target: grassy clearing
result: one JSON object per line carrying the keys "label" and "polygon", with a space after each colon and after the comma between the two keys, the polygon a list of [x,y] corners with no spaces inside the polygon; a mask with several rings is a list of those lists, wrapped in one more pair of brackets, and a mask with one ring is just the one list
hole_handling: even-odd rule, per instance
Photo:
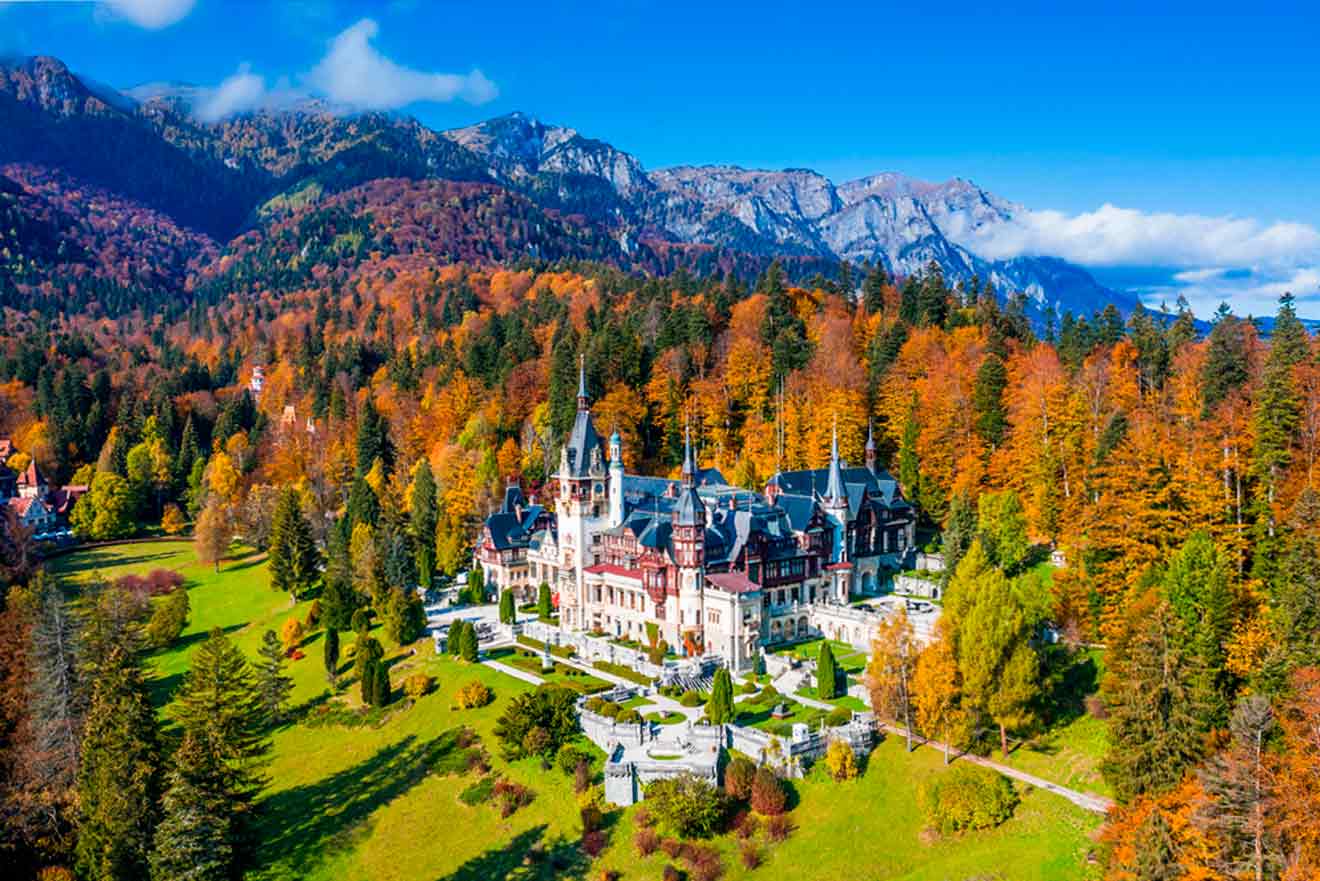
{"label": "grassy clearing", "polygon": [[[531,686],[484,666],[435,655],[424,639],[414,651],[385,645],[395,684],[414,668],[436,677],[436,691],[412,704],[400,699],[370,724],[309,724],[329,698],[320,656],[319,634],[302,647],[307,657],[290,665],[295,682],[294,703],[310,711],[305,721],[275,730],[264,807],[258,881],[485,881],[596,877],[601,868],[616,868],[624,881],[653,881],[669,860],[661,854],[641,859],[632,846],[634,809],[612,814],[607,851],[590,866],[580,855],[578,813],[570,778],[531,761],[509,763],[500,759],[492,728],[508,700]],[[767,863],[752,872],[743,868],[731,835],[713,842],[724,856],[728,880],[785,881],[878,878],[924,881],[977,877],[1038,881],[1078,881],[1095,876],[1085,860],[1098,819],[1045,792],[1026,792],[1014,818],[997,830],[931,842],[922,833],[916,795],[921,783],[943,772],[939,752],[923,748],[910,755],[893,738],[881,744],[859,780],[837,785],[819,772],[795,784],[794,834],[783,844],[763,845]],[[187,542],[93,550],[59,560],[54,568],[69,578],[85,578],[98,569],[107,577],[159,567],[179,569],[187,578],[194,615],[178,645],[151,657],[162,705],[168,702],[199,641],[211,627],[223,627],[247,655],[253,658],[263,631],[307,610],[269,589],[264,559],[251,554],[229,563],[217,574],[197,564]],[[489,779],[466,771],[460,730],[474,730],[490,755],[492,770],[534,790],[533,803],[504,820],[481,794]],[[474,678],[487,684],[496,694],[491,706],[465,711],[455,708],[454,691]],[[344,702],[356,707],[351,681]]]}

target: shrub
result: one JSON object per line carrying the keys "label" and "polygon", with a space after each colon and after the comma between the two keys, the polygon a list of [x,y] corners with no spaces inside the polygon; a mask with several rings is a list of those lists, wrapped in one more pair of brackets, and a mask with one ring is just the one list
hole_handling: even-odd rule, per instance
{"label": "shrub", "polygon": [[642,719],[641,715],[636,708],[622,708],[616,717],[616,722],[623,724],[633,724],[640,723]]}
{"label": "shrub", "polygon": [[621,875],[619,871],[607,868],[603,868],[598,876],[601,881],[619,881]]}
{"label": "shrub", "polygon": [[165,506],[161,522],[162,529],[169,535],[176,535],[181,532],[186,527],[186,523],[183,513],[177,504],[171,503]]}
{"label": "shrub", "polygon": [[755,815],[746,811],[742,811],[736,817],[733,825],[737,835],[741,839],[747,839],[754,838],[759,828],[759,822]]}
{"label": "shrub", "polygon": [[580,818],[584,834],[598,830],[602,828],[604,820],[604,814],[600,807],[594,804],[591,804],[580,808]]}
{"label": "shrub", "polygon": [[303,623],[295,618],[290,618],[283,623],[281,630],[281,641],[286,653],[290,653],[299,646],[305,634]]}
{"label": "shrub", "polygon": [[786,815],[781,814],[767,817],[766,826],[766,833],[769,840],[773,842],[781,842],[787,839],[792,830],[791,823]]}
{"label": "shrub", "polygon": [[719,830],[725,818],[726,806],[723,793],[703,779],[688,772],[671,778],[654,781],[647,787],[645,796],[661,825],[672,834],[682,837],[702,838],[710,836]]}
{"label": "shrub", "polygon": [[535,796],[530,789],[517,783],[501,778],[493,787],[491,795],[499,809],[502,818],[507,818],[519,809],[531,803]]}
{"label": "shrub", "polygon": [[840,707],[836,707],[825,716],[825,724],[829,727],[839,727],[848,724],[852,718],[852,712],[846,708]]}
{"label": "shrub", "polygon": [[574,771],[574,792],[580,794],[586,792],[591,786],[591,781],[592,777],[589,759],[583,758],[579,760]]}
{"label": "shrub", "polygon": [[458,799],[468,806],[476,806],[489,800],[493,791],[496,781],[495,776],[483,776],[481,779],[465,788]]}
{"label": "shrub", "polygon": [[431,676],[418,672],[410,675],[404,680],[403,688],[406,695],[411,699],[415,700],[430,693],[434,685],[434,680]]}
{"label": "shrub", "polygon": [[560,771],[566,775],[574,773],[580,761],[589,758],[583,750],[569,742],[560,747],[556,755],[556,764]]}
{"label": "shrub", "polygon": [[753,810],[765,816],[774,816],[782,814],[785,810],[787,802],[787,791],[781,779],[769,768],[764,766],[757,769],[751,785],[750,803]]}
{"label": "shrub", "polygon": [[731,797],[741,801],[745,801],[750,798],[753,780],[756,774],[756,765],[748,758],[741,756],[735,756],[729,763],[725,770],[724,784],[726,793]]}
{"label": "shrub", "polygon": [[186,624],[190,609],[188,591],[179,589],[174,591],[156,605],[146,629],[147,638],[154,647],[163,648],[173,643],[181,634]]}
{"label": "shrub", "polygon": [[597,830],[583,834],[581,846],[584,853],[589,857],[594,858],[600,855],[604,850],[607,844],[607,838],[604,830]]}
{"label": "shrub", "polygon": [[533,691],[520,693],[511,700],[498,720],[493,733],[501,741],[504,758],[514,760],[530,755],[526,750],[526,735],[532,728],[541,727],[549,736],[544,742],[544,756],[553,755],[561,745],[574,739],[579,732],[575,702],[578,694],[570,689],[552,686],[543,686]]}
{"label": "shrub", "polygon": [[756,694],[758,691],[758,687],[755,682],[749,680],[749,681],[743,683],[740,687],[740,692],[746,695]]}
{"label": "shrub", "polygon": [[754,869],[760,866],[762,862],[762,855],[760,850],[754,842],[749,840],[743,842],[740,847],[740,858],[744,867],[748,869]]}
{"label": "shrub", "polygon": [[672,838],[664,838],[660,844],[660,848],[665,854],[671,858],[677,858],[683,849],[682,843],[676,839]]}
{"label": "shrub", "polygon": [[666,864],[663,869],[662,874],[662,881],[681,881],[682,877],[681,873],[676,867],[671,864]]}
{"label": "shrub", "polygon": [[1084,704],[1087,714],[1096,719],[1103,720],[1108,719],[1108,712],[1103,699],[1099,694],[1088,695],[1084,700]]}
{"label": "shrub", "polygon": [[690,868],[692,878],[696,881],[717,881],[724,873],[724,866],[718,851],[708,846],[688,845],[684,852],[684,857]]}
{"label": "shrub", "polygon": [[576,794],[576,800],[580,810],[587,808],[594,808],[603,813],[606,805],[603,786],[588,786]]}
{"label": "shrub", "polygon": [[634,813],[634,824],[640,828],[649,828],[655,826],[655,819],[647,807],[644,804],[637,807]]}
{"label": "shrub", "polygon": [[700,706],[705,702],[700,693],[690,690],[683,693],[679,699],[680,704],[685,707],[692,708]]}
{"label": "shrub", "polygon": [[524,754],[530,756],[546,756],[553,748],[550,734],[544,727],[534,726],[525,733],[522,745]]}
{"label": "shrub", "polygon": [[642,857],[647,857],[654,853],[659,847],[660,842],[658,834],[652,828],[642,828],[637,831],[634,837],[634,844],[638,853]]}
{"label": "shrub", "polygon": [[856,759],[852,749],[847,743],[841,740],[833,740],[828,747],[825,759],[826,766],[831,776],[837,781],[842,781],[852,779],[857,776],[858,770]]}
{"label": "shrub", "polygon": [[959,765],[922,787],[920,800],[929,827],[943,834],[966,830],[990,828],[1001,824],[1011,816],[1018,801],[1011,782],[1005,777],[988,769],[970,765]]}
{"label": "shrub", "polygon": [[599,714],[608,718],[616,718],[622,709],[619,704],[609,701],[602,701],[597,712]]}
{"label": "shrub", "polygon": [[776,702],[781,698],[781,693],[772,685],[768,684],[762,688],[758,697],[758,702],[765,704]]}
{"label": "shrub", "polygon": [[475,680],[460,687],[456,694],[456,699],[460,707],[464,709],[478,708],[489,704],[493,699],[493,692],[484,683]]}

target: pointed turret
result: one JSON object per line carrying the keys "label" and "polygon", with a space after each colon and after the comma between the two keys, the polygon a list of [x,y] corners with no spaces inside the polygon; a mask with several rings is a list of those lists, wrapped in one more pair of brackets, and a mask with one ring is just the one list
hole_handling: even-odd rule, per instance
{"label": "pointed turret", "polygon": [[872,475],[876,474],[877,468],[877,453],[873,430],[873,420],[868,419],[868,435],[865,446],[865,464],[867,469]]}
{"label": "pointed turret", "polygon": [[692,454],[690,439],[690,428],[685,427],[685,445],[684,458],[681,475],[682,481],[684,487],[690,487],[695,486],[696,478],[696,469]]}
{"label": "pointed turret", "polygon": [[837,429],[837,418],[836,420],[832,438],[831,454],[827,487],[824,497],[827,501],[837,503],[846,499],[846,493],[842,476],[838,452]]}
{"label": "pointed turret", "polygon": [[577,395],[577,407],[578,411],[585,411],[589,409],[589,401],[587,393],[585,371],[585,358],[580,354],[579,383]]}

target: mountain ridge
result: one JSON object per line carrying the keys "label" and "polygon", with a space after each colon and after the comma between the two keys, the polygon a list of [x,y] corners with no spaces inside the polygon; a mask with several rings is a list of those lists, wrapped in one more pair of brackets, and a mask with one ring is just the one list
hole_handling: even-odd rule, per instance
{"label": "mountain ridge", "polygon": [[[1112,302],[1125,312],[1136,306],[1136,297],[1100,285],[1085,269],[1046,255],[987,261],[959,242],[988,225],[1010,222],[1022,208],[962,178],[928,183],[890,170],[837,184],[810,168],[748,169],[726,164],[686,165],[647,170],[638,158],[600,139],[516,111],[471,125],[437,132],[406,115],[375,112],[347,114],[316,100],[202,123],[191,111],[203,92],[193,85],[153,84],[122,93],[77,76],[56,58],[36,57],[0,65],[0,131],[0,163],[48,163],[82,180],[132,198],[222,242],[255,225],[279,206],[323,198],[381,178],[434,179],[499,185],[529,198],[541,209],[594,223],[617,244],[623,260],[638,257],[650,244],[714,250],[722,263],[783,257],[825,263],[882,264],[892,275],[912,275],[936,265],[950,281],[989,280],[1001,295],[1022,291],[1038,320],[1048,312],[1089,314]],[[79,141],[97,142],[96,151],[78,150]],[[634,268],[653,269],[654,261],[641,259]]]}

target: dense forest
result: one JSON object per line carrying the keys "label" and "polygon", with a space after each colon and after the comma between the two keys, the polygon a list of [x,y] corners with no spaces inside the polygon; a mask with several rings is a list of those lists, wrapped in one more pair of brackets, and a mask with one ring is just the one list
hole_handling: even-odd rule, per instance
{"label": "dense forest", "polygon": [[[234,530],[259,546],[302,541],[282,577],[295,595],[324,552],[327,594],[363,592],[383,614],[393,588],[466,568],[479,524],[512,480],[543,497],[573,415],[579,355],[584,358],[596,425],[620,431],[630,471],[676,474],[688,423],[701,461],[744,487],[759,488],[778,469],[825,465],[835,423],[843,458],[857,463],[871,423],[883,458],[921,512],[926,540],[949,561],[948,605],[998,589],[1068,646],[1105,646],[1108,674],[1101,690],[1111,741],[1105,776],[1120,802],[1105,833],[1111,878],[1313,877],[1320,868],[1320,743],[1320,494],[1320,348],[1283,297],[1269,339],[1224,307],[1204,334],[1189,313],[1105,312],[1033,328],[1021,296],[1004,299],[982,283],[947,285],[937,269],[899,280],[869,268],[795,285],[777,262],[748,284],[732,274],[636,276],[565,253],[495,269],[491,254],[458,248],[443,262],[426,255],[432,235],[456,243],[496,215],[509,236],[534,237],[547,218],[484,208],[504,195],[447,182],[399,192],[378,181],[243,237],[210,267],[188,273],[189,298],[114,310],[5,309],[0,342],[0,433],[58,484],[88,485],[72,521],[83,538],[128,536],[141,524],[195,520],[200,542],[226,543]],[[52,719],[82,717],[95,693],[53,706],[50,676],[77,665],[52,653],[50,635],[66,625],[11,521],[0,554],[7,602],[1,641],[0,765],[21,790],[4,825],[10,852],[67,852],[76,814],[76,748],[61,773],[31,774],[34,763],[52,756]],[[976,538],[978,501],[990,496],[1012,508],[1032,542],[1059,550],[1066,563],[1046,589]],[[42,682],[44,701],[24,703],[26,678]],[[948,685],[953,703],[966,674],[954,666]],[[101,660],[131,679],[133,666]]]}

